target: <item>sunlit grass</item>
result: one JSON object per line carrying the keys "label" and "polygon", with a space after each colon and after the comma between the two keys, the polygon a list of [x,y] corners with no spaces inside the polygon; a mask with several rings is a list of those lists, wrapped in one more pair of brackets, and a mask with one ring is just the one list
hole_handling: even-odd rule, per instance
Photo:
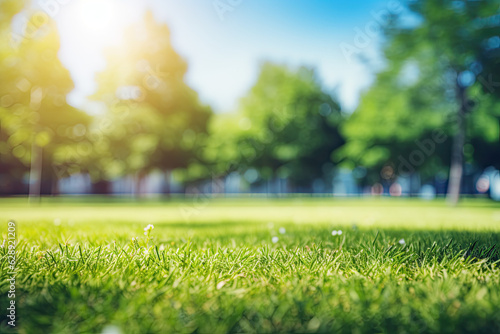
{"label": "sunlit grass", "polygon": [[430,201],[380,198],[374,199],[291,198],[277,199],[254,198],[250,199],[209,199],[205,195],[186,199],[162,200],[135,200],[126,198],[104,199],[100,197],[74,198],[44,198],[41,204],[29,205],[26,199],[4,199],[0,201],[0,216],[2,220],[14,219],[24,223],[52,222],[58,220],[67,225],[92,222],[117,223],[123,228],[125,223],[145,224],[152,223],[186,227],[192,225],[197,228],[208,223],[217,224],[241,222],[250,223],[264,223],[271,222],[313,225],[323,223],[350,227],[352,224],[372,228],[401,228],[431,230],[453,229],[462,230],[481,230],[500,231],[500,204],[485,200],[466,200],[457,208],[448,207],[444,200]]}
{"label": "sunlit grass", "polygon": [[[500,289],[498,217],[500,208],[487,200],[465,203],[457,209],[450,209],[443,202],[306,199],[204,201],[196,206],[193,201],[126,203],[98,203],[88,199],[82,202],[52,200],[30,207],[18,200],[0,200],[0,218],[6,223],[9,218],[17,221],[18,250],[19,330],[25,333],[54,333],[100,332],[105,328],[119,328],[123,333],[228,332],[430,332],[440,333],[477,332],[500,332]],[[7,285],[2,278],[0,301],[5,306]],[[6,272],[5,249],[1,249],[2,273]],[[188,219],[182,211],[187,209],[197,210]]]}

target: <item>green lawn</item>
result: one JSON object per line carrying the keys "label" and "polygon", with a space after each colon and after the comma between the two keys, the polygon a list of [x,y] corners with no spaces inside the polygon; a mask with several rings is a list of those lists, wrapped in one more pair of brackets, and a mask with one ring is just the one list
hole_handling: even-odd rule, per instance
{"label": "green lawn", "polygon": [[[41,204],[29,206],[24,199],[0,199],[1,236],[6,240],[8,220],[16,220],[17,254],[16,308],[16,331],[23,333],[135,333],[218,333],[233,332],[267,333],[274,332],[297,333],[320,332],[371,333],[375,332],[488,333],[500,332],[500,205],[486,200],[466,200],[457,208],[449,208],[443,201],[423,202],[419,200],[299,198],[291,199],[208,199],[202,197],[192,200],[149,201],[107,200],[100,198],[44,199]],[[7,247],[0,249],[1,262],[0,304],[6,315],[9,301]],[[0,332],[12,332],[3,314]],[[155,226],[148,236],[144,236],[144,229],[149,223]],[[332,235],[334,230],[343,234]]]}

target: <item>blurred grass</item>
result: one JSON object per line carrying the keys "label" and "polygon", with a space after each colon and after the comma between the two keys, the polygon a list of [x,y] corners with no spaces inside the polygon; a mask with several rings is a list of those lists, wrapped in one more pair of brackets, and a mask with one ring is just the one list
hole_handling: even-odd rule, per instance
{"label": "blurred grass", "polygon": [[[236,199],[152,201],[108,200],[97,198],[47,199],[38,205],[29,205],[25,199],[0,199],[0,216],[3,226],[2,237],[6,238],[8,220],[16,219],[18,243],[18,309],[20,333],[99,333],[105,328],[113,328],[124,333],[322,332],[475,333],[500,332],[499,245],[500,206],[486,200],[467,200],[456,209],[448,208],[443,201],[423,202],[419,200],[364,199]],[[2,276],[0,288],[0,303],[7,306],[6,250],[1,248]],[[143,228],[150,223],[156,225],[148,241],[143,234]],[[332,230],[342,230],[342,235],[332,236]],[[139,242],[131,242],[131,237],[140,237]],[[8,331],[3,321],[0,332]],[[271,237],[278,237],[278,242],[272,243]]]}
{"label": "blurred grass", "polygon": [[26,199],[0,199],[0,220],[14,219],[27,223],[31,222],[52,221],[59,218],[62,222],[75,223],[99,222],[108,223],[166,223],[184,226],[212,223],[256,222],[265,223],[269,222],[307,224],[331,223],[337,226],[349,226],[353,224],[366,227],[424,229],[434,229],[483,230],[498,231],[500,227],[500,204],[486,200],[464,200],[458,208],[448,207],[444,200],[424,201],[417,199],[366,198],[356,199],[311,198],[271,199],[258,198],[246,199],[237,198],[229,199],[210,199],[206,197],[195,197],[190,199],[158,200],[135,200],[124,198],[108,198],[96,197],[70,198],[44,198],[40,204],[29,205]]}

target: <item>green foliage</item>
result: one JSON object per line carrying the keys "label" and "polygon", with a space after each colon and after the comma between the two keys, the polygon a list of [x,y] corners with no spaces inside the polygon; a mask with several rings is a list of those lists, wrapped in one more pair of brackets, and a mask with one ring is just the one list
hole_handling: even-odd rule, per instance
{"label": "green foliage", "polygon": [[[368,180],[375,183],[382,178],[379,173],[386,166],[391,166],[397,173],[402,159],[408,160],[412,151],[420,149],[417,143],[432,139],[435,147],[425,158],[423,163],[413,167],[425,177],[429,177],[445,169],[449,162],[450,140],[436,143],[433,139],[433,134],[437,131],[443,136],[450,136],[450,121],[453,115],[454,104],[446,99],[446,86],[442,85],[440,77],[435,76],[436,71],[429,59],[418,57],[418,63],[416,60],[405,67],[398,69],[390,68],[378,74],[374,85],[362,96],[360,105],[346,122],[342,129],[347,141],[346,145],[334,153],[335,160],[351,168],[362,166],[369,169]],[[418,79],[410,80],[406,67],[418,72]]]}
{"label": "green foliage", "polygon": [[[42,166],[42,178],[49,181],[67,175],[67,166],[77,164],[77,160],[67,151],[75,151],[77,142],[82,139],[90,119],[88,115],[67,104],[66,96],[74,87],[69,73],[62,65],[57,56],[59,49],[59,39],[55,23],[50,20],[48,16],[39,12],[33,12],[22,35],[16,35],[9,24],[9,17],[2,17],[1,33],[0,74],[2,78],[0,85],[0,136],[2,140],[0,144],[0,173],[7,173],[19,179],[27,172],[32,158],[33,146],[38,147],[43,157]],[[1,2],[11,16],[23,8],[19,4],[11,9],[12,2]]]}
{"label": "green foliage", "polygon": [[[206,126],[211,114],[210,109],[201,105],[195,92],[183,81],[188,67],[184,60],[176,53],[171,44],[170,33],[166,25],[155,22],[151,12],[148,12],[142,21],[131,26],[125,33],[126,39],[122,44],[109,49],[107,53],[107,68],[97,76],[99,88],[93,98],[106,103],[108,111],[103,119],[98,119],[95,128],[101,141],[97,142],[99,154],[95,157],[100,160],[98,171],[103,171],[107,178],[125,175],[134,172],[147,172],[154,169],[169,170],[186,167],[200,158],[200,149],[206,137]],[[100,126],[104,123],[110,126]],[[106,154],[101,158],[102,153]]]}
{"label": "green foliage", "polygon": [[[369,168],[368,180],[374,183],[381,178],[379,172],[387,164],[397,170],[401,157],[407,160],[410,153],[420,149],[418,143],[432,138],[432,133],[437,130],[450,138],[461,130],[457,124],[458,112],[462,105],[457,91],[467,89],[466,109],[473,112],[465,116],[468,140],[473,146],[484,150],[474,155],[475,162],[482,167],[498,163],[498,159],[486,158],[486,152],[493,148],[492,143],[498,130],[498,122],[495,110],[499,102],[492,94],[498,73],[493,70],[498,64],[498,52],[489,49],[488,43],[499,31],[483,23],[498,12],[498,1],[471,1],[428,0],[408,3],[409,11],[402,16],[389,19],[384,29],[386,39],[383,51],[387,66],[377,75],[374,85],[362,96],[360,105],[342,129],[348,143],[334,155],[336,160],[350,167],[359,165]],[[451,140],[441,143],[436,143],[435,148],[422,163],[413,166],[426,180],[447,168],[450,162]],[[467,83],[461,79],[470,76],[473,82]],[[408,24],[408,15],[414,19]],[[468,160],[472,162],[473,157],[469,155]]]}
{"label": "green foliage", "polygon": [[[221,150],[224,161],[234,162],[243,170],[252,167],[258,170],[262,179],[270,179],[277,176],[287,177],[297,185],[308,184],[315,179],[323,176],[324,167],[331,164],[330,155],[332,151],[342,145],[343,140],[338,132],[338,126],[342,120],[339,105],[333,97],[324,91],[314,69],[303,67],[295,69],[270,63],[263,63],[257,81],[246,96],[241,101],[241,106],[237,115],[231,116],[222,115],[220,122],[222,126],[214,125],[213,132],[214,141],[213,146]],[[212,158],[218,155],[208,151]]]}
{"label": "green foliage", "polygon": [[466,158],[469,163],[476,165],[481,168],[486,168],[492,166],[500,170],[500,147],[498,143],[500,139],[500,100],[493,94],[485,94],[480,91],[480,87],[475,86],[471,91],[472,99],[477,106],[470,115],[470,121],[468,124],[468,133],[470,138],[466,152]]}

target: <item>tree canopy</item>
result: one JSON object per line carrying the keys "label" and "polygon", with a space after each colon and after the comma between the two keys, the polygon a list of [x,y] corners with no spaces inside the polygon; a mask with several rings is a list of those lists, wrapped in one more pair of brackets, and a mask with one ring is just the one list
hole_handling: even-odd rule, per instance
{"label": "tree canopy", "polygon": [[[462,181],[464,159],[477,159],[480,165],[497,164],[481,149],[487,149],[495,139],[494,133],[498,126],[498,98],[493,86],[498,74],[499,50],[492,46],[498,32],[498,26],[491,23],[489,19],[497,13],[498,1],[470,1],[426,0],[408,3],[409,13],[391,17],[384,29],[385,41],[383,52],[386,66],[377,76],[374,84],[363,96],[359,107],[343,128],[348,142],[336,155],[337,160],[348,162],[353,166],[359,164],[378,171],[387,164],[397,167],[401,164],[401,158],[405,159],[406,169],[417,169],[427,176],[433,175],[449,163],[450,167],[448,193],[452,202],[456,203]],[[434,138],[437,132],[451,139],[438,143]],[[425,155],[426,148],[422,149],[424,140],[432,149]],[[475,142],[480,149],[473,154]],[[409,161],[413,153],[415,161]]]}
{"label": "tree canopy", "polygon": [[[44,13],[27,11],[28,19],[24,32],[14,32],[9,24],[2,24],[2,52],[0,56],[0,75],[2,79],[0,86],[1,103],[0,108],[0,116],[2,143],[1,168],[20,178],[22,173],[31,170],[30,185],[35,186],[33,194],[52,192],[52,185],[57,178],[68,175],[66,167],[74,162],[70,155],[61,154],[63,149],[69,145],[74,145],[85,133],[90,118],[87,114],[72,107],[66,101],[66,95],[74,88],[69,72],[61,63],[57,56],[60,45],[57,29],[54,22]],[[12,17],[22,9],[22,3],[2,2],[3,14]],[[10,22],[8,19],[1,22]]]}
{"label": "tree canopy", "polygon": [[118,45],[109,49],[106,54],[107,68],[97,75],[98,91],[93,95],[93,99],[105,102],[108,111],[102,118],[98,118],[95,128],[95,136],[100,138],[97,150],[105,156],[101,159],[101,169],[108,178],[137,172],[144,173],[157,169],[165,171],[180,168],[185,168],[200,157],[201,145],[206,137],[206,124],[211,115],[211,109],[201,104],[195,91],[184,82],[187,64],[172,47],[168,26],[156,22],[151,12],[148,12],[141,21],[129,27],[125,34],[126,38]]}
{"label": "tree canopy", "polygon": [[331,94],[325,92],[314,69],[305,67],[293,68],[287,66],[270,63],[263,63],[259,75],[255,84],[241,101],[237,116],[226,117],[218,124],[219,130],[215,129],[214,138],[218,152],[230,159],[213,154],[211,158],[221,161],[233,160],[241,170],[254,168],[259,172],[261,179],[267,180],[277,177],[287,177],[296,185],[309,185],[313,180],[324,177],[324,171],[331,168],[331,152],[343,144],[343,140],[338,130],[342,117],[339,104]]}

